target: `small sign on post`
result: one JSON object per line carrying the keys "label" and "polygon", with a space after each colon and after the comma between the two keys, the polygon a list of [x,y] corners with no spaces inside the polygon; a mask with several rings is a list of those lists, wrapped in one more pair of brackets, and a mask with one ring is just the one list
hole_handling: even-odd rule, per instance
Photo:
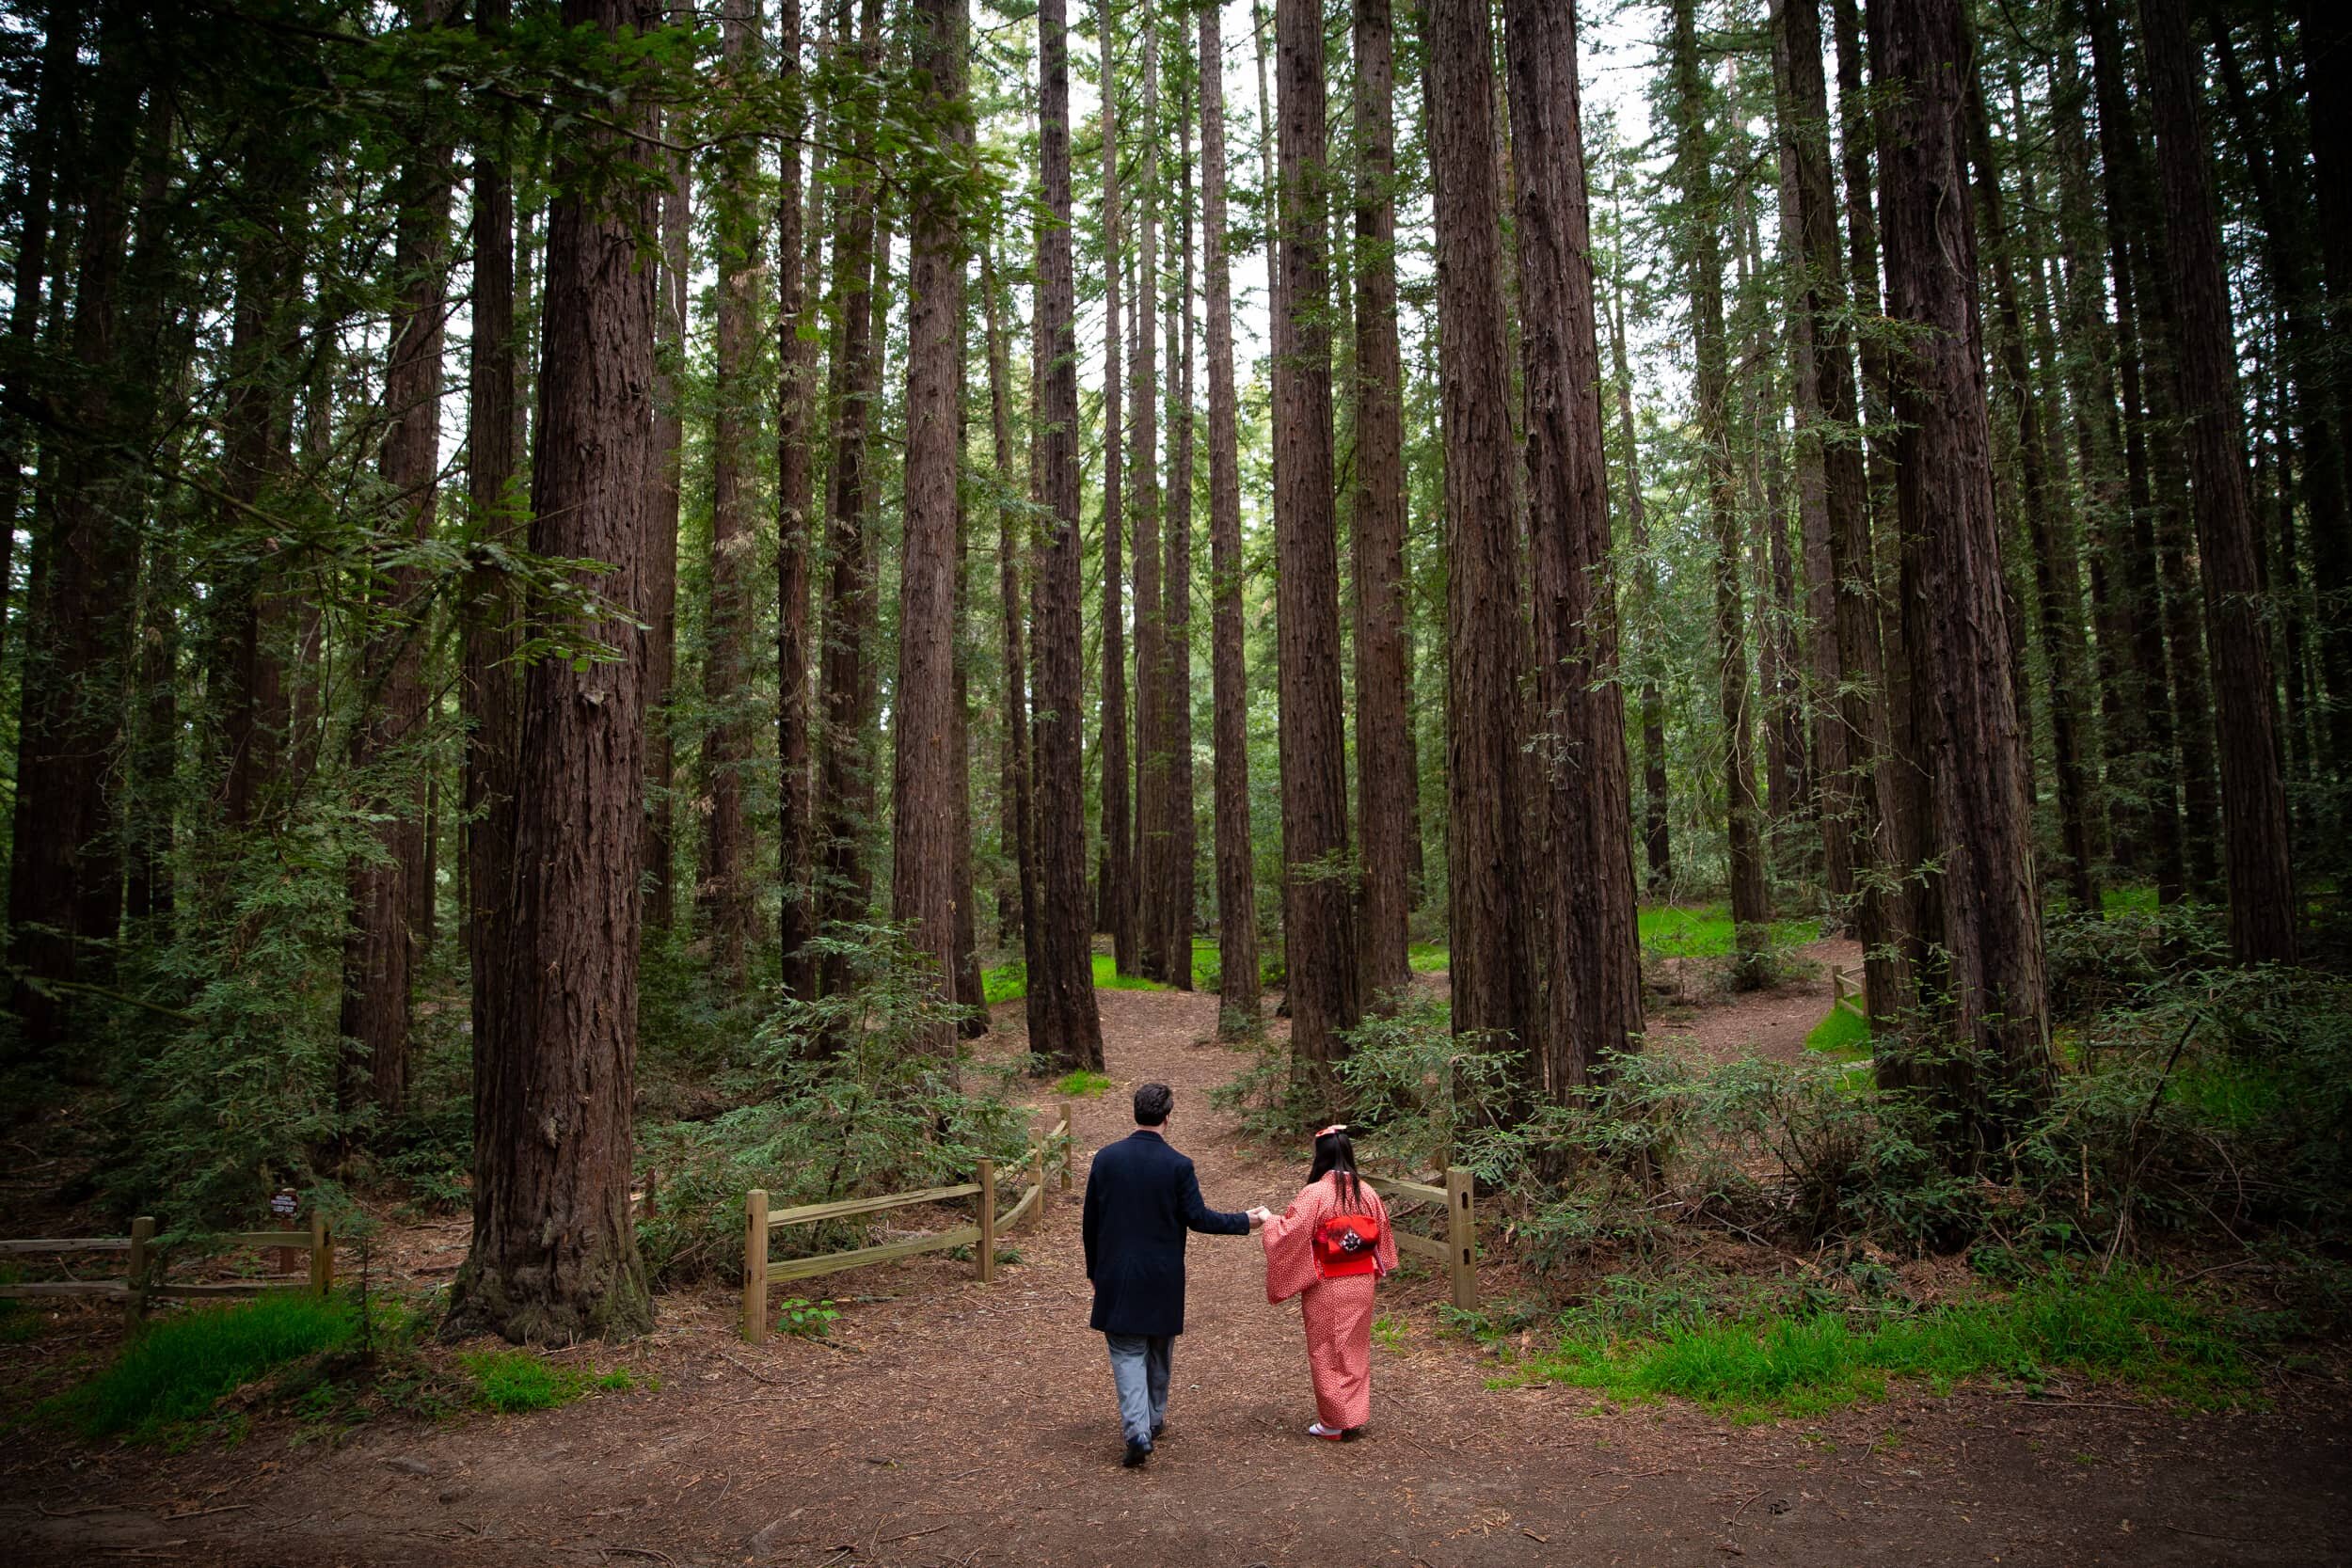
{"label": "small sign on post", "polygon": [[[293,1188],[282,1188],[270,1199],[270,1211],[276,1228],[290,1232],[298,1231],[297,1221],[300,1204],[298,1194]],[[292,1275],[308,1267],[309,1259],[296,1260],[300,1250],[293,1244],[277,1248],[276,1272],[280,1275]]]}

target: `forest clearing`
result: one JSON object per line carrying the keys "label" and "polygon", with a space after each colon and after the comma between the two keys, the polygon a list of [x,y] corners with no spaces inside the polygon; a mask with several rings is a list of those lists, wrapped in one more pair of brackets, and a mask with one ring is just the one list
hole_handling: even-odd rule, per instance
{"label": "forest clearing", "polygon": [[0,0],[0,840],[9,866],[0,986],[0,1519],[11,1561],[961,1563],[2322,1562],[2352,1557],[2352,508],[2342,434],[2352,421],[2351,7],[2265,0]]}

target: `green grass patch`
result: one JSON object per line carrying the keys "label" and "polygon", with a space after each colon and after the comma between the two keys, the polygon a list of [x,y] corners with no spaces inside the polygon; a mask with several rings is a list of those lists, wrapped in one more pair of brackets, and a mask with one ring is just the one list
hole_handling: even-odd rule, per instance
{"label": "green grass patch", "polygon": [[2126,912],[2153,914],[2159,907],[2157,891],[2153,884],[2145,885],[2109,886],[2101,889],[2101,900],[2104,912],[2110,916]]}
{"label": "green grass patch", "polygon": [[[1734,952],[1735,928],[1727,903],[1704,906],[1654,905],[1642,907],[1637,913],[1639,939],[1644,949],[1671,957],[1725,957]],[[1772,922],[1770,941],[1783,947],[1806,942],[1820,933],[1811,921],[1790,919]]]}
{"label": "green grass patch", "polygon": [[2253,1381],[2250,1368],[2229,1332],[2147,1275],[2090,1276],[2066,1274],[2037,1278],[2008,1298],[1957,1304],[1857,1325],[1843,1312],[1820,1310],[1737,1321],[1693,1320],[1645,1335],[1620,1336],[1572,1329],[1556,1350],[1522,1364],[1505,1383],[1554,1383],[1596,1389],[1621,1402],[1685,1398],[1740,1417],[1804,1416],[1884,1398],[1891,1380],[1914,1380],[1942,1395],[1965,1379],[1987,1377],[2032,1386],[2067,1375],[2205,1406],[2227,1404]]}
{"label": "green grass patch", "polygon": [[1066,1074],[1054,1085],[1054,1093],[1060,1098],[1099,1098],[1111,1086],[1111,1080],[1104,1074],[1091,1069],[1078,1069]]}
{"label": "green grass patch", "polygon": [[1444,973],[1450,965],[1450,949],[1445,943],[1413,942],[1408,945],[1408,967],[1414,973]]}
{"label": "green grass patch", "polygon": [[472,1402],[480,1408],[506,1414],[560,1407],[592,1392],[627,1391],[637,1386],[638,1379],[625,1367],[601,1372],[556,1361],[525,1350],[508,1349],[469,1353],[458,1357],[462,1368],[475,1384]]}
{"label": "green grass patch", "polygon": [[[1025,961],[1016,960],[983,973],[983,995],[988,1005],[993,1006],[1025,996],[1026,979]],[[1158,991],[1171,988],[1141,977],[1117,974],[1113,955],[1096,954],[1092,956],[1092,983],[1097,990]],[[1200,951],[1197,946],[1195,955],[1197,974]]]}
{"label": "green grass patch", "polygon": [[194,1310],[161,1322],[136,1336],[115,1362],[86,1384],[47,1402],[42,1411],[92,1439],[125,1433],[143,1440],[168,1424],[204,1417],[222,1396],[294,1360],[342,1347],[358,1332],[358,1313],[348,1302],[286,1292],[265,1296],[249,1304]]}
{"label": "green grass patch", "polygon": [[1838,1061],[1852,1061],[1871,1055],[1871,1035],[1867,1020],[1845,1006],[1833,1006],[1820,1023],[1807,1035],[1804,1044],[1808,1051],[1820,1053]]}

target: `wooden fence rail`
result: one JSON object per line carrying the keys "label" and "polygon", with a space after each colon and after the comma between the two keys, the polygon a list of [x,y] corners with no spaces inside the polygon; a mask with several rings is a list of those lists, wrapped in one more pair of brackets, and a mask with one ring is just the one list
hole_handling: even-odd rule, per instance
{"label": "wooden fence rail", "polygon": [[162,1255],[154,1243],[157,1224],[150,1215],[135,1219],[128,1237],[0,1240],[0,1257],[54,1256],[74,1253],[125,1253],[126,1268],[122,1278],[0,1283],[0,1298],[33,1299],[66,1297],[87,1297],[122,1302],[128,1323],[136,1323],[153,1300],[229,1298],[303,1291],[323,1295],[333,1287],[332,1238],[322,1214],[312,1214],[307,1234],[301,1231],[262,1231],[226,1234],[212,1239],[229,1248],[308,1254],[308,1279],[275,1278],[175,1285],[163,1281]]}
{"label": "wooden fence rail", "polygon": [[1858,1017],[1867,1020],[1867,1002],[1861,972],[1849,972],[1832,963],[1830,970],[1833,992],[1833,1010],[1841,1006]]}
{"label": "wooden fence rail", "polygon": [[1463,1166],[1448,1167],[1442,1187],[1412,1180],[1368,1175],[1363,1180],[1385,1198],[1393,1201],[1431,1201],[1444,1206],[1445,1236],[1426,1236],[1396,1227],[1395,1239],[1400,1250],[1438,1259],[1448,1271],[1454,1306],[1464,1310],[1475,1310],[1480,1300],[1475,1263],[1475,1221],[1472,1174]]}
{"label": "wooden fence rail", "polygon": [[[744,1338],[757,1344],[768,1333],[769,1285],[813,1277],[965,1245],[974,1246],[979,1280],[993,1284],[996,1272],[996,1237],[1033,1218],[1041,1209],[1049,1162],[1059,1164],[1061,1189],[1070,1190],[1071,1106],[1059,1104],[1057,1124],[1031,1142],[1025,1163],[1029,1178],[1026,1193],[1002,1216],[996,1212],[996,1168],[993,1160],[980,1160],[976,1181],[807,1205],[770,1212],[766,1189],[751,1189],[746,1198],[742,1305]],[[771,1232],[777,1227],[856,1217],[911,1206],[956,1201],[977,1197],[977,1223],[890,1243],[779,1261],[769,1257]]]}

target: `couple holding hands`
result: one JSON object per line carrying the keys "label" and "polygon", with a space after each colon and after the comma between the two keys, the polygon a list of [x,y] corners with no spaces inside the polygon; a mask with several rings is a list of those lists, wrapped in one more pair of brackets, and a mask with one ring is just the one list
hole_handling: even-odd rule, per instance
{"label": "couple holding hands", "polygon": [[1275,1304],[1299,1295],[1318,1417],[1306,1433],[1331,1442],[1359,1437],[1370,1415],[1370,1339],[1375,1280],[1396,1267],[1396,1248],[1384,1204],[1356,1172],[1352,1145],[1343,1124],[1318,1132],[1308,1182],[1280,1215],[1262,1207],[1236,1213],[1208,1209],[1192,1163],[1166,1139],[1173,1092],[1156,1082],[1135,1090],[1133,1134],[1096,1152],[1084,1199],[1083,1231],[1087,1274],[1094,1288],[1090,1326],[1106,1336],[1125,1440],[1124,1465],[1144,1465],[1164,1429],[1174,1338],[1183,1329],[1185,1233],[1260,1234],[1265,1257],[1267,1299]]}

